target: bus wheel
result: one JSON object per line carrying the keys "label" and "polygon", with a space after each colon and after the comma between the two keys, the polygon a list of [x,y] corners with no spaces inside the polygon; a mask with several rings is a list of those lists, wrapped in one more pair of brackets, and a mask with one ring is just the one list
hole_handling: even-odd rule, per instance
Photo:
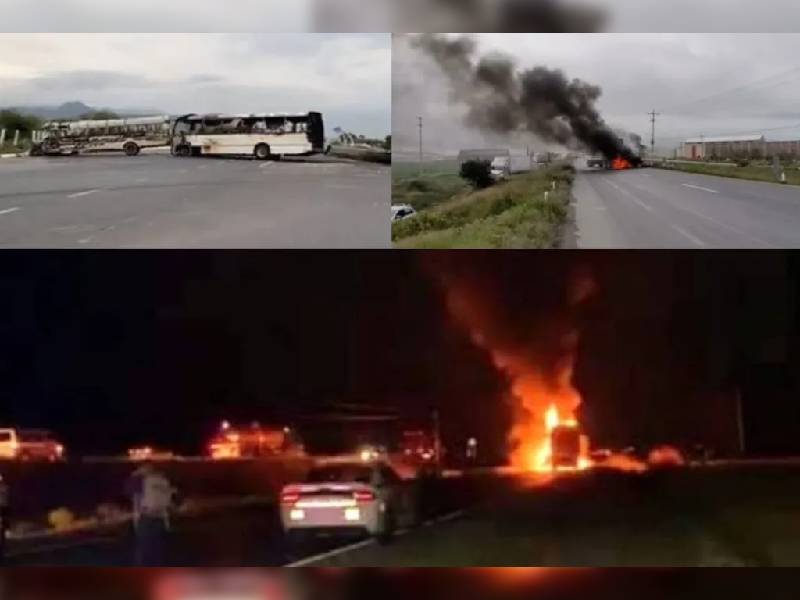
{"label": "bus wheel", "polygon": [[254,150],[255,157],[259,160],[267,160],[271,155],[270,147],[266,144],[262,143],[257,145]]}
{"label": "bus wheel", "polygon": [[133,143],[134,142],[129,142],[124,145],[123,150],[127,156],[135,156],[139,154],[140,150],[137,144]]}

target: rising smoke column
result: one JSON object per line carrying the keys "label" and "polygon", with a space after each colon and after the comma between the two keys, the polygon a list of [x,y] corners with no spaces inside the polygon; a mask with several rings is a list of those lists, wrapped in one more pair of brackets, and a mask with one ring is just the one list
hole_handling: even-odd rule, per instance
{"label": "rising smoke column", "polygon": [[[452,19],[460,19],[467,22],[462,24],[471,28],[456,30],[461,31],[506,32],[535,33],[539,32],[560,33],[587,33],[601,31],[606,21],[605,12],[599,8],[583,5],[567,4],[560,0],[433,0],[432,4],[437,7],[447,9]],[[414,31],[427,31],[424,22]],[[456,31],[454,28],[446,31]]]}
{"label": "rising smoke column", "polygon": [[[534,321],[521,323],[510,317],[499,294],[492,293],[498,283],[486,271],[479,268],[471,261],[453,260],[445,253],[431,253],[425,257],[424,265],[442,291],[448,311],[454,322],[468,334],[473,343],[488,353],[495,367],[508,379],[513,407],[512,428],[509,434],[511,464],[519,468],[532,469],[542,466],[535,464],[543,443],[549,438],[544,415],[553,404],[562,419],[575,419],[582,397],[572,382],[580,334],[575,324],[579,307],[595,293],[595,282],[587,272],[577,271],[573,273],[560,299],[559,307]],[[557,285],[551,281],[542,285]]]}
{"label": "rising smoke column", "polygon": [[570,148],[577,143],[588,150],[601,153],[610,160],[621,157],[633,163],[640,161],[602,119],[594,105],[602,93],[601,88],[577,79],[569,80],[562,71],[539,66],[526,70],[518,70],[514,61],[505,54],[493,53],[478,57],[476,40],[468,36],[449,38],[440,34],[422,34],[412,38],[411,44],[432,58],[447,77],[453,99],[468,108],[464,123],[469,127],[487,133],[502,135],[529,132],[549,142],[554,142]]}

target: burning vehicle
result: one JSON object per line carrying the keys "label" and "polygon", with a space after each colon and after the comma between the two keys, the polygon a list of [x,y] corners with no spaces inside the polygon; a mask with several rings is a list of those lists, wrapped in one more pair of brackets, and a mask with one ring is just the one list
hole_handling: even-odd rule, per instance
{"label": "burning vehicle", "polygon": [[559,425],[551,432],[551,446],[552,450],[551,465],[553,470],[566,469],[578,469],[581,457],[581,435],[578,427],[569,425]]}
{"label": "burning vehicle", "polygon": [[614,156],[609,156],[602,153],[596,153],[591,155],[586,158],[586,167],[591,169],[593,168],[615,170],[625,170],[644,166],[644,147],[641,136],[637,134],[618,129],[613,131],[618,141],[619,147],[623,149],[620,153]]}
{"label": "burning vehicle", "polygon": [[286,452],[299,447],[298,443],[289,427],[263,427],[256,422],[247,427],[235,427],[226,421],[222,423],[219,430],[212,438],[208,445],[208,455],[215,460],[226,460],[272,456]]}

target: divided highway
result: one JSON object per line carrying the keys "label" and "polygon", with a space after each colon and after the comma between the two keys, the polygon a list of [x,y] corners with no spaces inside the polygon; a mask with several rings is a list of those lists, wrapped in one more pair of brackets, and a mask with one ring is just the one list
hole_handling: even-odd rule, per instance
{"label": "divided highway", "polygon": [[160,154],[148,154],[135,157],[100,155],[54,158],[13,158],[0,160],[0,247],[49,248],[384,248],[389,246],[389,192],[390,170],[389,166],[325,157],[295,160],[261,162],[248,159],[182,159]]}
{"label": "divided highway", "polygon": [[625,171],[579,171],[574,187],[577,247],[582,248],[731,248],[800,248],[800,187],[749,181],[655,169],[640,169]]}

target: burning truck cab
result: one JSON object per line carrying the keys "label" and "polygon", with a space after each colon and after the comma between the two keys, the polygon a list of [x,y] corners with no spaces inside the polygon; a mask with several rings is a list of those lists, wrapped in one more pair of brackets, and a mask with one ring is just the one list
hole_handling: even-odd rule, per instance
{"label": "burning truck cab", "polygon": [[553,470],[576,470],[580,467],[582,452],[581,432],[579,427],[571,425],[559,425],[552,430],[551,435],[551,445],[552,449],[551,466]]}
{"label": "burning truck cab", "polygon": [[605,147],[603,151],[586,157],[586,167],[590,169],[624,170],[643,167],[645,147],[642,143],[642,138],[638,134],[627,132],[623,130],[615,130],[608,135],[613,136],[613,143]]}

